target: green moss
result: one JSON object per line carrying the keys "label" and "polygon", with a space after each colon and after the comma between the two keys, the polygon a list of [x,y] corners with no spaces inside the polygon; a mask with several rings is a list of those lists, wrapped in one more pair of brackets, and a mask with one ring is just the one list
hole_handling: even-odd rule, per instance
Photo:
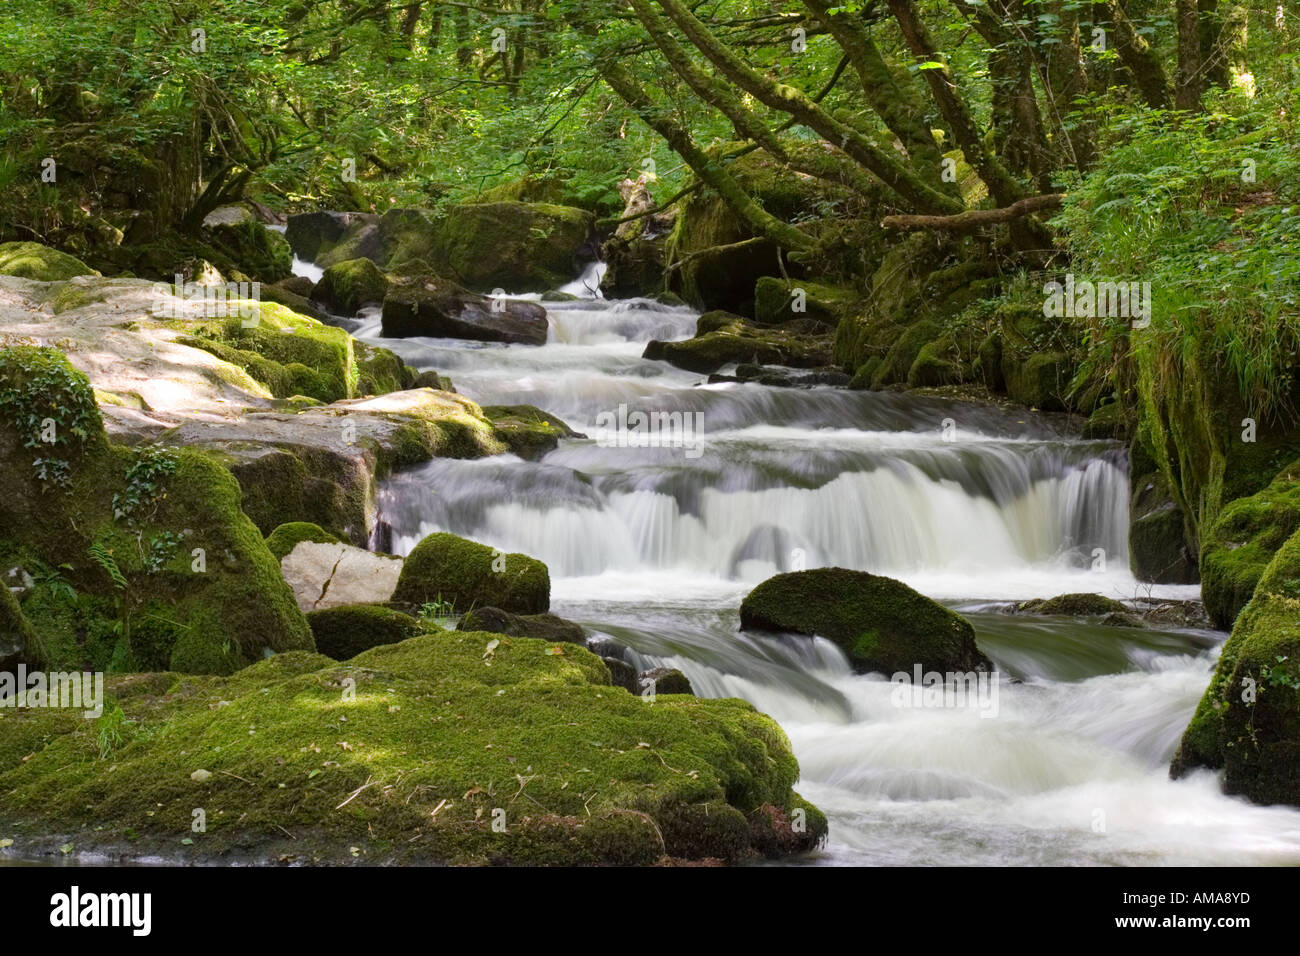
{"label": "green moss", "polygon": [[989,662],[976,646],[973,627],[964,619],[902,583],[886,577],[838,568],[826,568],[775,575],[758,585],[740,604],[741,628],[822,636],[838,644],[858,671],[910,672],[917,663],[925,670],[964,672],[989,669]]}
{"label": "green moss", "polygon": [[1201,559],[1202,596],[1207,612],[1217,627],[1229,628],[1250,599],[1257,583],[1279,549],[1300,527],[1300,460],[1280,472],[1265,489],[1250,497],[1237,499],[1224,507],[1215,522],[1203,536]]}
{"label": "green moss", "polygon": [[285,238],[254,219],[250,218],[242,222],[223,224],[210,229],[213,245],[243,272],[264,283],[276,282],[292,275],[292,250]]}
{"label": "green moss", "polygon": [[513,614],[496,607],[477,607],[463,615],[457,625],[458,630],[488,631],[511,636],[526,637],[553,642],[563,642],[585,645],[586,636],[582,626],[552,614]]}
{"label": "green moss", "polygon": [[307,617],[318,652],[338,660],[346,660],[374,647],[400,642],[430,629],[409,615],[379,605],[342,605],[336,607],[310,612]]}
{"label": "green moss", "polygon": [[48,282],[66,280],[78,276],[99,274],[74,257],[36,242],[9,242],[0,244],[0,274]]}
{"label": "green moss", "polygon": [[323,543],[338,543],[341,539],[312,523],[299,521],[282,524],[276,527],[266,539],[266,545],[271,554],[277,561],[281,561],[300,543],[304,541]]}
{"label": "green moss", "polygon": [[558,447],[559,438],[573,437],[578,434],[559,418],[532,405],[515,405],[511,406],[483,406],[482,413],[492,423],[495,434],[508,446],[511,452],[525,459],[536,459]]}
{"label": "green moss", "polygon": [[[123,842],[133,833],[138,851],[210,859],[234,849],[261,859],[289,853],[301,862],[650,863],[667,852],[690,858],[741,858],[752,852],[745,819],[767,805],[789,814],[804,807],[812,826],[790,850],[810,849],[825,834],[824,820],[791,791],[798,766],[778,725],[742,701],[661,696],[652,704],[608,684],[600,659],[581,648],[479,632],[445,632],[374,648],[342,665],[308,653],[281,654],[228,678],[114,678],[109,693],[123,712],[122,740],[102,757],[93,724],[48,710],[6,713],[0,738],[0,823],[22,843],[45,834],[68,834],[80,848]],[[194,834],[190,827],[194,806],[206,808],[206,833]]]}
{"label": "green moss", "polygon": [[355,396],[360,376],[353,339],[346,331],[329,326],[275,303],[260,302],[256,324],[248,327],[237,317],[217,321],[176,323],[190,334],[180,340],[185,344],[206,350],[225,361],[244,369],[279,399],[301,394],[327,403]]}
{"label": "green moss", "polygon": [[830,360],[829,338],[806,322],[791,322],[781,327],[760,327],[730,313],[715,311],[701,316],[696,337],[682,341],[650,341],[644,352],[644,358],[664,361],[690,371],[709,374],[731,363],[771,364],[805,368],[827,365]]}
{"label": "green moss", "polygon": [[897,337],[873,375],[872,388],[879,389],[890,385],[905,383],[910,370],[916,362],[923,347],[941,334],[941,329],[936,321],[924,319],[908,327]]}
{"label": "green moss", "polygon": [[548,570],[542,562],[522,554],[499,552],[487,546],[447,533],[435,533],[424,538],[406,558],[392,601],[418,605],[437,600],[450,602],[459,614],[481,607],[494,607],[525,614],[543,613],[549,609],[550,582]]}
{"label": "green moss", "polygon": [[1200,767],[1222,770],[1225,792],[1243,795],[1259,803],[1282,803],[1300,806],[1300,533],[1296,533],[1278,550],[1259,580],[1251,600],[1237,618],[1209,686],[1185,732],[1171,768],[1175,777]]}
{"label": "green moss", "polygon": [[[754,294],[756,322],[776,324],[799,319],[810,319],[833,327],[860,298],[854,289],[801,280],[786,280],[773,277],[762,277],[756,282]],[[798,291],[802,291],[802,311],[795,311]]]}
{"label": "green moss", "polygon": [[[59,568],[67,588],[45,588],[27,616],[51,625],[50,650],[55,664],[62,653],[75,665],[92,654],[102,666],[128,666],[132,626],[140,617],[165,614],[178,632],[170,666],[193,667],[200,647],[214,652],[202,656],[205,667],[220,657],[222,671],[260,658],[264,652],[311,647],[310,632],[260,535],[240,509],[240,488],[219,462],[196,450],[161,451],[108,444],[87,382],[53,350],[2,350],[0,361],[6,383],[25,384],[20,405],[0,401],[0,482],[7,490],[0,504],[0,524],[17,547],[49,568]],[[44,447],[23,447],[28,415],[48,412],[78,424]],[[64,465],[43,472],[32,465],[51,457],[56,451]]]}
{"label": "green moss", "polygon": [[[451,276],[473,290],[488,291],[497,286],[512,291],[543,290],[559,286],[573,278],[578,250],[590,237],[595,218],[586,210],[543,203],[496,202],[455,205],[446,209],[433,234],[429,256],[434,265],[444,267]],[[424,249],[414,242],[404,243],[405,254],[416,258]]]}
{"label": "green moss", "polygon": [[322,278],[312,290],[312,298],[338,314],[354,316],[363,305],[382,303],[389,287],[389,281],[383,272],[369,258],[358,258],[339,262],[324,270]]}
{"label": "green moss", "polygon": [[21,607],[8,587],[0,582],[0,671],[12,671],[19,662],[37,668],[43,667],[49,660],[48,650],[40,635],[24,616]]}
{"label": "green moss", "polygon": [[1018,610],[1027,613],[1050,615],[1089,616],[1087,615],[1126,614],[1129,608],[1117,601],[1094,593],[1082,592],[1061,595],[1048,599],[1040,599],[1023,602],[1018,605]]}
{"label": "green moss", "polygon": [[399,356],[387,349],[355,340],[354,347],[358,368],[357,394],[362,396],[387,394],[416,386],[417,376],[414,369],[406,365]]}
{"label": "green moss", "polygon": [[953,333],[947,333],[936,340],[926,344],[921,348],[907,373],[906,380],[909,387],[932,387],[959,384],[971,378],[971,368],[964,358]]}

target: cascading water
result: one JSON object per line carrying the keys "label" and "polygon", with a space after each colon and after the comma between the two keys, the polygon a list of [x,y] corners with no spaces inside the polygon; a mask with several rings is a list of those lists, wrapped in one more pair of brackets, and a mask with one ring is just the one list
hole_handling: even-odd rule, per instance
{"label": "cascading water", "polygon": [[[1104,627],[1069,619],[993,614],[989,602],[1090,590],[1114,597],[1195,597],[1195,588],[1148,588],[1131,578],[1127,556],[1128,485],[1124,453],[1109,443],[1080,441],[1029,415],[892,393],[702,383],[702,376],[640,358],[646,341],[693,335],[696,313],[643,300],[547,304],[551,326],[546,346],[522,347],[427,339],[381,340],[409,363],[450,375],[460,391],[481,404],[535,404],[586,434],[532,463],[508,455],[475,461],[437,460],[393,477],[380,492],[380,510],[400,554],[433,530],[446,530],[547,561],[553,578],[553,610],[628,648],[634,665],[680,667],[701,696],[742,696],[782,723],[801,763],[800,791],[831,817],[830,844],[812,863],[1059,864],[1300,863],[1300,813],[1226,798],[1210,773],[1171,782],[1167,763],[1211,673],[1221,634]],[[736,608],[752,584],[782,569],[835,565],[891,574],[966,613],[1001,672],[994,720],[976,707],[900,709],[885,677],[853,674],[841,652],[828,642],[739,632]],[[611,426],[630,411],[676,413],[702,430],[664,448]],[[591,296],[600,279],[594,266],[565,290]],[[379,340],[378,317],[347,323],[360,338]]]}

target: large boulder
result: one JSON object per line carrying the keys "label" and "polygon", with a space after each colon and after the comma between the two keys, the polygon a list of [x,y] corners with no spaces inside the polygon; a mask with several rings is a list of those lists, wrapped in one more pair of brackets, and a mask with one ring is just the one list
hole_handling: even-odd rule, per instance
{"label": "large boulder", "polygon": [[[439,270],[474,290],[485,291],[501,288],[510,291],[539,291],[563,285],[577,274],[585,259],[595,258],[589,241],[594,227],[594,217],[583,209],[542,203],[498,202],[450,206],[439,221],[429,260]],[[422,250],[416,247],[410,254],[418,257]]]}
{"label": "large boulder", "polygon": [[291,277],[293,253],[290,245],[282,235],[250,217],[240,222],[223,222],[210,226],[206,231],[212,245],[227,256],[244,273],[264,283],[276,282]]}
{"label": "large boulder", "polygon": [[757,281],[754,292],[755,320],[762,324],[780,324],[805,318],[832,327],[836,326],[861,297],[854,289],[801,280],[797,281],[765,276]]}
{"label": "large boulder", "polygon": [[35,242],[16,242],[0,243],[0,274],[48,282],[68,279],[78,276],[100,274],[72,256]]}
{"label": "large boulder", "polygon": [[1257,583],[1279,549],[1300,527],[1300,460],[1281,471],[1266,488],[1253,495],[1229,502],[1203,535],[1200,567],[1203,599],[1207,612],[1217,627],[1228,629],[1251,598]]}
{"label": "large boulder", "polygon": [[549,610],[550,580],[546,564],[520,553],[508,553],[441,531],[427,536],[407,556],[392,599],[396,602],[418,606],[434,601],[451,605],[456,613],[465,613],[481,607],[491,607],[522,614],[540,614]]}
{"label": "large boulder", "polygon": [[585,644],[586,640],[584,629],[579,625],[549,613],[533,614],[514,614],[496,607],[483,607],[473,609],[463,615],[457,625],[457,631],[487,631],[510,636],[525,637],[554,642]]}
{"label": "large boulder", "polygon": [[545,308],[535,303],[501,298],[490,298],[470,292],[446,280],[427,278],[392,290],[383,302],[382,331],[385,337],[424,336],[535,345],[546,344],[549,326]]}
{"label": "large boulder", "polygon": [[376,214],[348,212],[321,211],[288,216],[285,237],[295,255],[308,262],[315,262],[346,238],[354,236],[366,227],[375,227],[379,218]]}
{"label": "large boulder", "polygon": [[838,568],[825,568],[774,575],[759,585],[743,600],[740,611],[741,629],[782,632],[821,636],[839,645],[857,671],[911,672],[918,663],[924,671],[965,672],[990,670],[992,665],[976,645],[974,630],[968,621],[900,582],[884,576]]}
{"label": "large boulder", "polygon": [[1258,803],[1300,805],[1300,532],[1292,535],[1268,563],[1246,607],[1237,618],[1210,683],[1185,732],[1171,766],[1172,776],[1179,777],[1201,767],[1222,771],[1224,791],[1245,796]]}
{"label": "large boulder", "polygon": [[355,315],[361,307],[368,305],[379,305],[383,303],[390,284],[384,273],[369,259],[359,258],[340,262],[324,270],[322,277],[312,290],[310,298],[322,305],[332,313],[347,316]]}
{"label": "large boulder", "polygon": [[646,359],[661,360],[692,372],[711,373],[730,363],[745,363],[811,368],[829,365],[831,355],[830,342],[824,330],[805,320],[791,322],[778,328],[757,326],[737,315],[720,311],[703,314],[698,321],[696,337],[681,341],[650,340],[642,354]]}
{"label": "large boulder", "polygon": [[1135,480],[1130,509],[1129,543],[1130,563],[1134,575],[1139,581],[1166,584],[1189,584],[1198,581],[1197,556],[1186,546],[1184,513],[1170,493],[1168,482],[1160,471],[1154,470]]}
{"label": "large boulder", "polygon": [[261,536],[241,510],[239,484],[219,462],[198,449],[131,448],[109,443],[90,383],[56,350],[23,347],[0,350],[0,521],[0,537],[24,566],[57,568],[67,587],[46,583],[25,593],[22,612],[46,642],[52,665],[91,665],[99,669],[166,669],[195,673],[227,673],[273,652],[312,648],[310,631]]}
{"label": "large boulder", "polygon": [[403,567],[403,559],[369,551],[342,543],[326,543],[302,540],[279,562],[285,581],[293,591],[299,607],[305,613],[344,605],[361,604],[383,604],[392,598]]}
{"label": "large boulder", "polygon": [[[610,685],[606,666],[584,648],[482,632],[440,632],[376,646],[343,663],[305,652],[275,655],[230,678],[109,677],[106,691],[123,708],[124,741],[104,740],[103,725],[47,707],[6,711],[0,771],[5,817],[24,820],[18,848],[74,843],[80,851],[130,851],[134,859],[164,853],[185,863],[237,856],[261,864],[293,857],[314,864],[642,865],[679,860],[745,860],[763,853],[802,853],[816,848],[828,831],[825,817],[793,790],[800,769],[781,727],[745,702],[662,695],[652,705]],[[749,819],[771,813],[788,822],[782,842],[750,830]],[[194,806],[210,807],[204,834],[191,833]]]}

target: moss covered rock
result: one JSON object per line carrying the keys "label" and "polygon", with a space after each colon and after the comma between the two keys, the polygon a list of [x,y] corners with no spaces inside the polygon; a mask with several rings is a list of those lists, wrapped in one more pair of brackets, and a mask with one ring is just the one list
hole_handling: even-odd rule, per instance
{"label": "moss covered rock", "polygon": [[828,336],[807,320],[793,321],[781,327],[760,327],[730,313],[715,311],[701,316],[695,337],[681,341],[650,341],[642,354],[648,359],[661,360],[692,372],[711,373],[730,363],[748,363],[806,368],[824,366],[830,361],[830,344]]}
{"label": "moss covered rock", "polygon": [[655,694],[671,694],[694,695],[693,689],[688,678],[680,670],[673,668],[658,667],[638,675],[638,682],[642,688],[652,688]]}
{"label": "moss covered rock", "polygon": [[1016,607],[1019,612],[1047,615],[1094,616],[1113,614],[1127,614],[1128,608],[1120,602],[1094,593],[1081,592],[1061,595],[1048,599],[1038,599],[1022,602]]}
{"label": "moss covered rock", "polygon": [[1222,770],[1225,792],[1242,795],[1258,803],[1300,805],[1300,532],[1289,538],[1268,563],[1248,604],[1237,618],[1207,690],[1185,732],[1170,771],[1176,778],[1200,767]]}
{"label": "moss covered rock", "polygon": [[240,222],[222,223],[209,227],[208,234],[212,244],[238,266],[240,271],[263,283],[272,283],[291,277],[293,253],[290,245],[283,236],[250,217]]}
{"label": "moss covered rock", "polygon": [[1217,627],[1228,629],[1250,599],[1258,582],[1280,547],[1300,528],[1300,460],[1287,467],[1263,490],[1254,495],[1232,501],[1223,508],[1217,519],[1203,536],[1200,564],[1203,600],[1208,613]]}
{"label": "moss covered rock", "polygon": [[47,653],[43,640],[24,616],[18,602],[7,584],[0,582],[0,672],[13,671],[20,663],[36,669],[47,664]]}
{"label": "moss covered rock", "polygon": [[584,644],[587,640],[582,626],[552,614],[513,614],[496,607],[480,607],[463,614],[456,629],[466,631],[487,631],[512,636],[525,637],[553,642]]}
{"label": "moss covered rock", "polygon": [[[87,629],[115,635],[111,658],[98,663],[124,669],[133,664],[199,673],[228,672],[273,652],[312,647],[310,632],[258,531],[240,509],[240,488],[228,471],[208,455],[193,449],[128,448],[108,443],[89,382],[54,349],[0,349],[0,482],[7,491],[0,503],[0,527],[11,542],[47,566],[63,568],[69,587],[41,605],[24,605],[24,613],[46,641],[52,663],[82,665]],[[91,608],[81,599],[94,597],[100,604]]]}
{"label": "moss covered rock", "polygon": [[561,438],[584,437],[555,416],[531,405],[515,405],[511,406],[483,406],[483,413],[492,423],[496,433],[512,452],[520,457],[531,460],[539,458],[557,447]]}
{"label": "moss covered rock", "polygon": [[268,550],[278,562],[291,553],[298,543],[305,541],[320,543],[338,543],[340,538],[312,523],[299,521],[282,524],[276,527],[266,539]]}
{"label": "moss covered rock", "polygon": [[833,328],[858,300],[858,293],[854,289],[802,280],[787,280],[766,276],[757,281],[754,292],[755,321],[765,324],[779,324],[806,318]]}
{"label": "moss covered rock", "polygon": [[836,567],[779,574],[761,583],[743,601],[740,609],[741,629],[784,632],[821,636],[838,644],[858,671],[911,672],[918,663],[925,670],[968,672],[991,669],[991,664],[976,646],[973,628],[966,620],[900,582],[886,577]]}
{"label": "moss covered rock", "polygon": [[318,652],[336,660],[347,660],[362,652],[378,646],[398,643],[430,629],[411,616],[380,605],[350,604],[309,612],[307,618]]}
{"label": "moss covered rock", "polygon": [[382,305],[390,285],[389,280],[374,262],[364,257],[342,261],[325,269],[319,282],[313,287],[310,298],[322,304],[332,313],[347,316],[355,315],[363,305]]}
{"label": "moss covered rock", "polygon": [[434,533],[425,538],[407,555],[392,601],[417,605],[438,601],[451,604],[457,613],[466,613],[481,607],[492,607],[523,614],[545,613],[549,607],[550,582],[548,570],[542,562],[519,553],[508,554],[449,533]]}
{"label": "moss covered rock", "polygon": [[345,330],[330,326],[275,303],[261,302],[251,321],[236,316],[202,321],[180,321],[173,323],[185,332],[181,343],[207,351],[221,359],[244,370],[279,399],[302,394],[326,403],[355,396],[360,375],[352,337]]}
{"label": "moss covered rock", "polygon": [[29,242],[0,243],[0,274],[9,275],[46,282],[64,280],[79,276],[100,274],[72,256],[39,243]]}
{"label": "moss covered rock", "polygon": [[[738,859],[773,850],[770,839],[749,835],[749,817],[770,806],[791,822],[779,852],[809,851],[826,836],[826,819],[791,790],[799,771],[787,739],[777,724],[742,701],[663,696],[652,705],[610,685],[600,660],[582,648],[480,632],[441,632],[374,648],[343,664],[307,652],[279,655],[229,678],[127,677],[110,681],[108,709],[121,708],[121,736],[105,753],[94,723],[53,710],[24,709],[6,718],[0,745],[0,825],[28,850],[48,835],[83,849],[118,847],[135,856],[163,852],[186,861],[213,860],[233,851],[262,862],[292,857],[301,863],[650,864],[664,857]],[[192,812],[197,804],[208,808],[205,833],[191,832]],[[508,800],[523,773],[530,799]]]}
{"label": "moss covered rock", "polygon": [[379,218],[376,214],[349,212],[319,211],[288,216],[285,238],[294,253],[307,262],[315,262],[335,248],[338,244],[367,226],[374,228]]}

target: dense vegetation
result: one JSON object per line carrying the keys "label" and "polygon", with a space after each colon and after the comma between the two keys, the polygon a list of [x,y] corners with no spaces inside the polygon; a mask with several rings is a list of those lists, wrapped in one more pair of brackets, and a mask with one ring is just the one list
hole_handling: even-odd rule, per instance
{"label": "dense vegetation", "polygon": [[[34,295],[50,317],[100,304],[142,309],[127,279],[195,278],[206,269],[265,284],[262,325],[177,320],[156,325],[159,350],[201,366],[205,400],[297,416],[295,439],[254,457],[247,433],[202,442],[178,428],[170,451],[108,434],[100,410],[153,411],[139,392],[94,390],[62,345],[0,332],[1,557],[37,572],[21,604],[1,608],[32,663],[170,673],[116,686],[132,722],[121,764],[179,808],[192,761],[160,762],[147,737],[169,718],[197,752],[221,695],[240,718],[302,734],[303,707],[327,707],[343,677],[372,683],[364,713],[432,707],[424,658],[447,657],[447,695],[496,707],[497,685],[478,668],[499,642],[473,630],[450,650],[427,620],[448,609],[547,612],[549,571],[535,559],[511,553],[513,584],[492,579],[497,553],[449,534],[427,537],[369,613],[305,605],[275,570],[289,553],[370,544],[374,483],[395,468],[440,455],[543,454],[571,431],[531,405],[481,407],[317,318],[384,302],[384,334],[471,337],[473,322],[492,322],[488,341],[544,343],[547,315],[535,302],[497,311],[487,296],[500,286],[555,295],[581,257],[607,259],[606,292],[686,302],[703,312],[694,339],[651,345],[645,354],[706,375],[734,361],[796,367],[851,388],[931,389],[1080,416],[1086,436],[1125,443],[1133,482],[1131,562],[1140,582],[1201,583],[1211,620],[1234,633],[1176,766],[1228,768],[1230,789],[1264,801],[1300,803],[1295,484],[1300,474],[1300,143],[1300,17],[1277,0],[867,0],[760,3],[753,0],[455,0],[7,0],[0,24],[0,274],[50,283]],[[563,717],[623,721],[600,746],[614,790],[596,802],[598,824],[583,823],[566,775],[588,756],[553,735],[547,809],[517,860],[645,862],[662,854],[729,859],[808,848],[825,824],[791,789],[797,772],[780,730],[748,710],[682,698],[652,722],[591,654],[520,636],[508,687],[563,697]],[[33,815],[49,763],[18,764],[30,745],[79,762],[54,821],[72,826],[80,802],[116,799],[89,734],[24,715],[22,746],[1,754],[0,777]],[[428,851],[437,859],[491,860],[495,846],[468,802],[450,815],[465,831]],[[388,826],[374,851],[388,855],[410,820],[387,789],[356,801],[355,816]],[[1052,282],[1150,289],[1143,297],[1048,308]],[[952,631],[964,662],[984,664],[969,625],[910,590],[905,597]],[[866,670],[887,656],[854,607],[840,640]],[[306,224],[283,240],[259,223],[336,209],[361,215]],[[290,246],[328,269],[316,287],[293,285]],[[353,641],[361,622],[399,641],[405,651],[364,650]],[[1245,677],[1259,683],[1266,707],[1243,712],[1228,691]],[[446,791],[502,768],[465,755]],[[378,722],[367,747],[404,745],[406,730]],[[792,627],[782,613],[750,602],[755,626]],[[537,736],[547,736],[556,712],[530,698]],[[338,445],[335,413],[364,432]],[[770,837],[806,809],[816,825]],[[358,757],[335,772],[364,787]],[[693,817],[715,811],[721,822],[700,836]],[[264,762],[250,744],[236,771]],[[50,418],[57,440],[31,437]],[[212,218],[237,203],[245,220]]]}

